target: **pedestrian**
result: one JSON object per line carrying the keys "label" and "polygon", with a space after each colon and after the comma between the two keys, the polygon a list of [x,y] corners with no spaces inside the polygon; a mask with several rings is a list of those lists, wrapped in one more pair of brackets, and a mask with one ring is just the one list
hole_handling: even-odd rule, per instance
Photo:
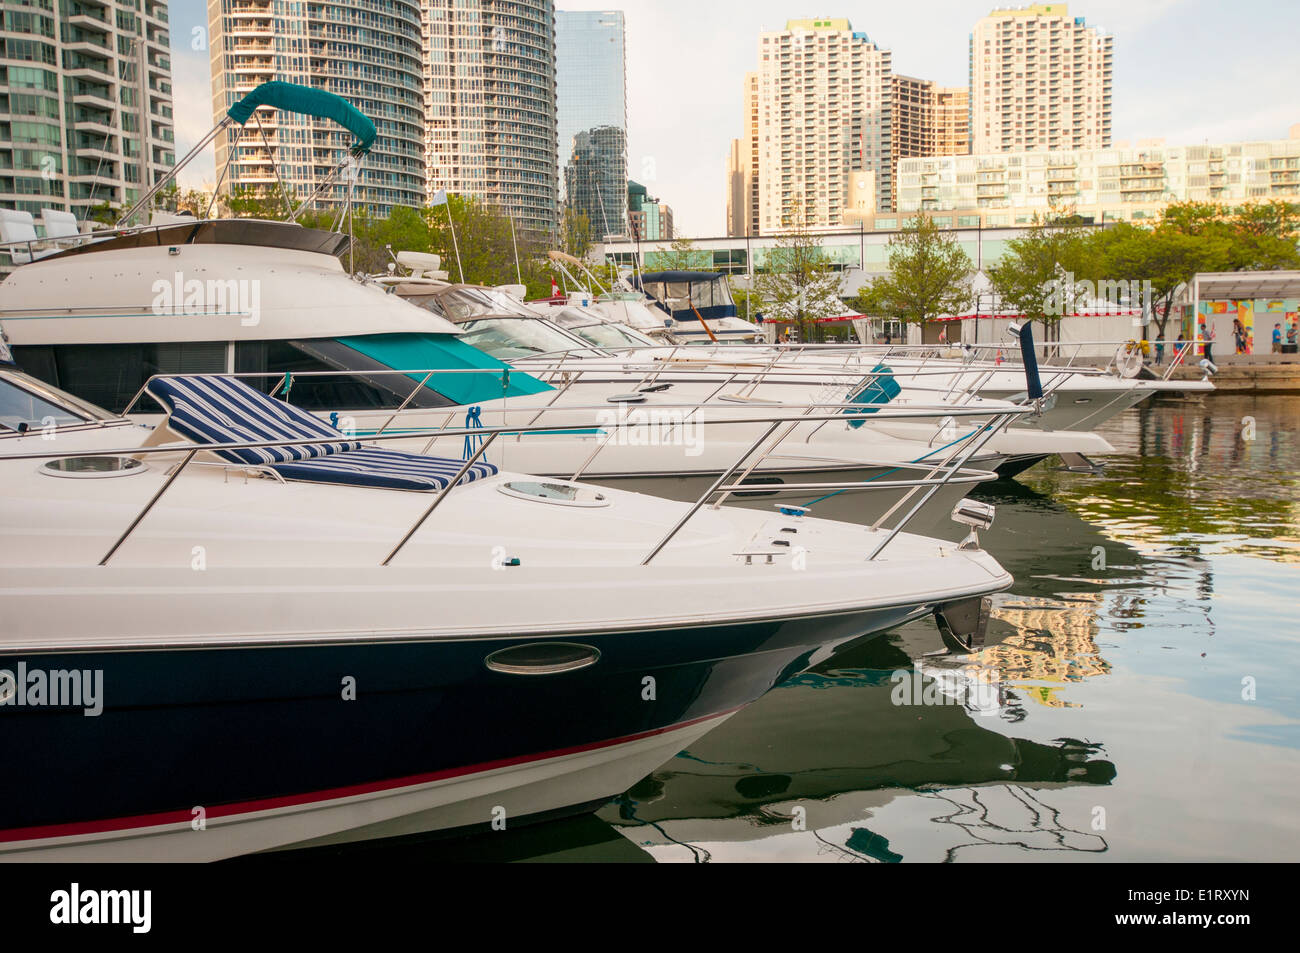
{"label": "pedestrian", "polygon": [[1246,349],[1246,335],[1244,327],[1239,319],[1233,319],[1233,333],[1235,352],[1238,355],[1244,354]]}
{"label": "pedestrian", "polygon": [[1297,322],[1293,322],[1289,324],[1287,334],[1287,342],[1289,353],[1297,353]]}
{"label": "pedestrian", "polygon": [[939,344],[943,345],[948,342],[947,332],[946,327],[941,328],[938,338]]}
{"label": "pedestrian", "polygon": [[1203,321],[1200,326],[1200,336],[1203,341],[1203,357],[1208,361],[1213,363],[1212,354],[1212,348],[1215,338],[1215,333],[1212,324],[1208,325]]}
{"label": "pedestrian", "polygon": [[1156,365],[1162,365],[1164,360],[1164,351],[1165,345],[1162,333],[1157,336],[1155,343]]}
{"label": "pedestrian", "polygon": [[1282,331],[1280,322],[1275,324],[1272,334],[1272,353],[1278,354],[1282,353]]}

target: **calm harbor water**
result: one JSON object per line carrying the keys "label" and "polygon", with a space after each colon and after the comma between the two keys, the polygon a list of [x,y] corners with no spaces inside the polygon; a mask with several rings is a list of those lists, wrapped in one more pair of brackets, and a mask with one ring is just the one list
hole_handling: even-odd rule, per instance
{"label": "calm harbor water", "polygon": [[1039,467],[980,494],[997,505],[997,521],[981,541],[1017,578],[1013,589],[996,597],[989,645],[971,657],[927,657],[941,647],[931,620],[921,620],[876,638],[775,689],[594,815],[468,840],[385,848],[432,862],[458,859],[885,862],[916,861],[1294,860],[1300,852],[1300,691],[1294,674],[1300,667],[1300,397],[1214,397],[1141,406],[1110,422],[1102,431],[1118,449],[1101,477]]}

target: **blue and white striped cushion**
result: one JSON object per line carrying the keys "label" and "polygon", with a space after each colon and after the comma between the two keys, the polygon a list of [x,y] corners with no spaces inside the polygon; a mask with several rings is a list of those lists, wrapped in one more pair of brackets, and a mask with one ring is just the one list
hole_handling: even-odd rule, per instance
{"label": "blue and white striped cushion", "polygon": [[323,438],[326,442],[301,446],[213,451],[219,456],[236,464],[271,464],[314,458],[359,449],[361,442],[345,440],[340,432],[306,411],[267,396],[236,379],[218,377],[172,376],[150,380],[146,390],[169,412],[168,426],[180,435],[200,443],[231,443]]}
{"label": "blue and white striped cushion", "polygon": [[[433,457],[369,447],[304,460],[271,465],[285,479],[394,489],[431,490],[446,488],[465,461],[449,458]],[[461,485],[496,474],[498,468],[488,463],[476,462],[460,481]]]}
{"label": "blue and white striped cushion", "polygon": [[[342,434],[318,418],[291,405],[275,400],[233,378],[175,376],[151,380],[147,389],[169,412],[168,426],[181,435],[200,443],[252,442],[323,437],[328,441],[304,446],[213,451],[220,457],[237,464],[269,465],[285,479],[395,489],[430,490],[446,488],[464,461],[364,446],[358,441],[341,440]],[[463,484],[498,473],[496,466],[477,461],[459,482]]]}

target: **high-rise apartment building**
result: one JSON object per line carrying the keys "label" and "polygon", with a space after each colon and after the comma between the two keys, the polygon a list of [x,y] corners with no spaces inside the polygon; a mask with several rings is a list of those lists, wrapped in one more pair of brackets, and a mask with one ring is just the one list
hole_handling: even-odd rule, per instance
{"label": "high-rise apartment building", "polygon": [[556,15],[557,112],[559,164],[563,171],[563,199],[567,206],[588,216],[594,236],[622,235],[627,233],[627,183],[628,179],[625,30],[622,11],[580,12],[559,11]]}
{"label": "high-rise apartment building", "polygon": [[970,94],[968,88],[934,86],[933,91],[933,115],[934,155],[957,155],[969,153],[971,148],[970,133]]}
{"label": "high-rise apartment building", "polygon": [[5,0],[0,9],[0,207],[38,214],[43,207],[73,212],[80,220],[90,208],[105,203],[128,208],[175,163],[167,3],[160,0],[128,4],[92,0]]}
{"label": "high-rise apartment building", "polygon": [[[1233,143],[1168,146],[1161,140],[1117,144],[1105,149],[999,152],[978,155],[903,159],[899,164],[899,212],[955,213],[958,227],[1024,225],[1038,217],[1071,214],[1093,222],[1154,220],[1170,202],[1186,200],[1234,205],[1269,200],[1300,201],[1300,136],[1284,139]],[[953,215],[942,215],[940,225],[953,225]]]}
{"label": "high-rise apartment building", "polygon": [[757,235],[760,229],[759,172],[759,81],[757,72],[747,72],[744,77],[743,96],[744,134],[741,139],[733,141],[727,164],[727,235]]}
{"label": "high-rise apartment building", "polygon": [[[219,120],[233,104],[264,81],[279,80],[319,88],[342,96],[376,124],[377,137],[369,154],[361,162],[353,195],[354,204],[382,216],[396,206],[422,206],[425,200],[424,135],[421,89],[421,29],[419,0],[322,0],[308,4],[292,0],[208,0],[214,119]],[[220,190],[228,195],[235,188],[265,195],[277,185],[277,175],[300,202],[322,183],[350,147],[353,136],[333,122],[266,108],[259,109],[244,128],[229,127],[214,141],[217,173],[230,161]],[[315,202],[320,207],[338,206],[346,198],[343,186],[325,189]]]}
{"label": "high-rise apartment building", "polygon": [[729,236],[738,236],[746,234],[748,204],[745,147],[744,139],[732,139],[728,156],[726,176],[727,181],[726,228],[725,234]]}
{"label": "high-rise apartment building", "polygon": [[558,220],[555,12],[553,0],[423,0],[425,55],[424,87],[428,189],[475,196],[507,212],[522,231],[538,235],[554,233]]}
{"label": "high-rise apartment building", "polygon": [[760,35],[756,93],[758,166],[755,215],[760,233],[776,233],[797,223],[816,230],[842,226],[847,209],[865,206],[888,211],[892,200],[891,52],[879,48],[863,33],[854,31],[846,18],[790,20],[784,29]]}
{"label": "high-rise apartment building", "polygon": [[1112,37],[1087,24],[1083,17],[1070,17],[1065,3],[1041,3],[1023,8],[995,10],[977,22],[970,39],[971,151],[975,153],[1104,148],[1111,144]]}
{"label": "high-rise apartment building", "polygon": [[903,158],[961,154],[969,152],[968,91],[963,88],[939,86],[932,81],[894,74],[892,96],[892,144],[894,165],[892,207],[897,208],[897,163]]}
{"label": "high-rise apartment building", "polygon": [[895,159],[920,156],[964,154],[970,151],[968,114],[970,93],[964,87],[942,87],[931,81],[893,74],[892,143]]}

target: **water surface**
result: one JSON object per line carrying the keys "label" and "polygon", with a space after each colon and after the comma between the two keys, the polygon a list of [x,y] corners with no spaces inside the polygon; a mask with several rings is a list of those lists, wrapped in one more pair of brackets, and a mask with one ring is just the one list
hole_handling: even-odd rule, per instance
{"label": "water surface", "polygon": [[783,685],[704,738],[597,814],[658,861],[1294,860],[1300,852],[1300,691],[1293,676],[1300,664],[1300,397],[1213,397],[1137,407],[1102,429],[1118,450],[1101,477],[1036,468],[983,494],[999,511],[983,542],[1017,578],[1013,589],[996,597],[991,645],[971,657],[927,657],[940,646],[928,619],[902,627]]}
{"label": "water surface", "polygon": [[909,862],[913,861],[1295,860],[1300,852],[1300,688],[1300,397],[1247,398],[1215,395],[1137,407],[1102,428],[1118,451],[1101,477],[1038,467],[980,494],[997,506],[996,522],[981,541],[1017,577],[1013,589],[996,597],[989,645],[974,655],[935,657],[941,647],[932,620],[920,620],[866,642],[773,690],[595,814],[457,841],[415,842],[377,849],[413,860]]}

